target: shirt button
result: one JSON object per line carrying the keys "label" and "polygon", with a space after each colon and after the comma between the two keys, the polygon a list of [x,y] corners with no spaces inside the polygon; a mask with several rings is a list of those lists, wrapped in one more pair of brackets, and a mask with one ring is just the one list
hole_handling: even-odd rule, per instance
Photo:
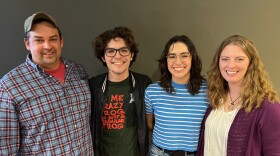
{"label": "shirt button", "polygon": [[75,129],[77,126],[78,125],[74,125]]}

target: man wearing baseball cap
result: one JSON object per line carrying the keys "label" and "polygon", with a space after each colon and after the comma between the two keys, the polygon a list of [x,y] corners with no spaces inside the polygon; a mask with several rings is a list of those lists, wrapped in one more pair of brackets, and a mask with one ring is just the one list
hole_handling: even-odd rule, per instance
{"label": "man wearing baseball cap", "polygon": [[81,155],[86,156],[93,155],[92,142],[89,119],[91,108],[90,103],[91,97],[87,79],[89,78],[84,68],[79,64],[65,58],[61,57],[61,53],[63,45],[63,38],[59,26],[54,18],[47,14],[42,12],[38,12],[30,16],[25,20],[24,27],[24,43],[28,51],[31,51],[27,56],[26,61],[6,74],[0,81],[0,156],[11,155]]}

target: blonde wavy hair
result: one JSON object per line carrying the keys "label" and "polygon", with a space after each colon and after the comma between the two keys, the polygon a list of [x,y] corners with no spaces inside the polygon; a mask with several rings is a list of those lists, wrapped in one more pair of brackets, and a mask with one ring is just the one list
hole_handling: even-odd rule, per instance
{"label": "blonde wavy hair", "polygon": [[279,98],[271,83],[265,70],[263,64],[256,48],[252,41],[251,41],[245,37],[238,35],[234,35],[225,39],[221,44],[217,50],[212,63],[209,71],[207,72],[208,76],[208,90],[207,92],[210,104],[213,109],[220,107],[222,105],[221,100],[225,101],[225,99],[229,91],[228,83],[222,76],[220,72],[219,65],[220,55],[224,48],[228,45],[236,45],[242,48],[242,49],[249,59],[249,65],[246,73],[243,80],[241,90],[241,97],[243,101],[243,106],[246,112],[250,112],[253,108],[257,108],[261,106],[263,100],[266,98],[272,103],[276,101],[279,102]]}

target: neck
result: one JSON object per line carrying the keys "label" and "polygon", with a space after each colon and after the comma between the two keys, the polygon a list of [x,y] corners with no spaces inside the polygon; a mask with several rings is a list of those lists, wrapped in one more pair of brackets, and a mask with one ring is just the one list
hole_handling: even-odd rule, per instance
{"label": "neck", "polygon": [[172,81],[173,81],[178,84],[184,84],[188,83],[189,79],[190,76],[188,76],[190,75],[186,76],[183,78],[178,78],[172,77]]}
{"label": "neck", "polygon": [[109,80],[113,82],[120,82],[124,80],[129,76],[129,72],[127,72],[119,74],[113,74],[109,72],[108,77]]}
{"label": "neck", "polygon": [[238,85],[229,85],[229,93],[232,98],[232,100],[234,100],[240,96],[240,86]]}

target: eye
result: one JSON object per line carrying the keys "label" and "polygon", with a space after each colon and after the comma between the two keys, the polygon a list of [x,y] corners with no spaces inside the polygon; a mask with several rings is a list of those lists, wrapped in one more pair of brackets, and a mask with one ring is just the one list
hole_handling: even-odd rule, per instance
{"label": "eye", "polygon": [[35,42],[43,42],[45,40],[39,39],[35,39]]}
{"label": "eye", "polygon": [[229,58],[223,57],[225,58],[221,58],[222,61],[229,61]]}
{"label": "eye", "polygon": [[176,57],[176,55],[168,55],[168,57],[167,55],[168,59],[175,59]]}
{"label": "eye", "polygon": [[52,38],[49,40],[53,41],[57,41],[59,39],[55,38]]}
{"label": "eye", "polygon": [[128,53],[129,51],[129,49],[127,48],[121,48],[120,51],[122,53]]}
{"label": "eye", "polygon": [[236,60],[237,62],[241,62],[245,59],[243,58],[237,58]]}
{"label": "eye", "polygon": [[184,54],[180,56],[182,57],[180,58],[186,58],[190,57],[190,54]]}
{"label": "eye", "polygon": [[109,48],[107,50],[106,48],[106,53],[115,53],[115,49]]}

